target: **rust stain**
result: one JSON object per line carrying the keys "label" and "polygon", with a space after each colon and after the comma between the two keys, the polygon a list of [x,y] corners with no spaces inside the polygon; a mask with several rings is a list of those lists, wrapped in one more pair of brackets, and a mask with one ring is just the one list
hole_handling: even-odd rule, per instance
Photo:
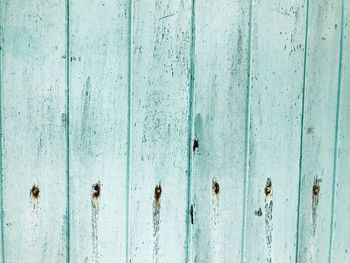
{"label": "rust stain", "polygon": [[100,196],[101,187],[100,182],[97,183],[92,186],[92,202],[94,206],[97,206],[99,202]]}
{"label": "rust stain", "polygon": [[[219,198],[220,190],[220,186],[216,179],[213,179],[212,182],[212,191],[215,197],[216,201],[216,206],[219,206]],[[217,212],[216,210],[215,212]]]}
{"label": "rust stain", "polygon": [[159,241],[160,233],[159,235],[160,227],[160,208],[161,208],[160,204],[160,200],[162,192],[162,188],[160,183],[155,187],[154,192],[153,211],[153,235],[154,239],[153,254],[153,262],[158,262],[159,256],[158,257],[159,245]]}
{"label": "rust stain", "polygon": [[272,183],[270,178],[267,178],[266,184],[264,190],[265,196],[265,200],[266,202],[267,198],[272,196]]}
{"label": "rust stain", "polygon": [[220,192],[220,186],[218,182],[214,179],[213,178],[212,185],[212,189],[215,195],[218,195]]}
{"label": "rust stain", "polygon": [[160,206],[160,201],[162,190],[161,185],[159,184],[157,185],[156,186],[154,192],[154,200],[156,205],[159,206]]}
{"label": "rust stain", "polygon": [[40,190],[38,186],[34,184],[31,189],[30,191],[30,195],[33,202],[38,202],[39,198],[39,196]]}

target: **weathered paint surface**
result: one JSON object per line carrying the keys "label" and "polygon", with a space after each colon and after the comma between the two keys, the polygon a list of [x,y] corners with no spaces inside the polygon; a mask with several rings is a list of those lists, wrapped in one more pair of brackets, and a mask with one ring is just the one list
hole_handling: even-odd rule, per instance
{"label": "weathered paint surface", "polygon": [[307,10],[304,0],[294,0],[292,1],[254,1],[252,6],[251,51],[249,97],[248,128],[247,194],[246,198],[247,206],[245,211],[246,223],[243,262],[295,262],[295,254],[297,219],[296,215],[297,207],[300,143],[303,79],[303,69],[305,38],[305,19]]}
{"label": "weathered paint surface", "polygon": [[192,241],[190,262],[230,262],[233,258],[240,259],[244,199],[243,194],[244,185],[246,105],[248,76],[247,71],[249,43],[249,1],[199,1],[195,2],[194,39],[194,91],[193,128],[193,141],[199,143],[192,153],[191,188],[191,203],[194,208],[194,221],[191,225],[191,237]]}
{"label": "weathered paint surface", "polygon": [[131,129],[130,179],[129,224],[129,257],[132,262],[165,262],[171,259],[177,262],[185,262],[186,248],[187,160],[188,107],[189,99],[188,94],[190,78],[189,72],[191,28],[191,3],[187,1],[155,1],[137,0],[132,3],[131,16],[131,88],[132,92],[131,105],[132,124]]}
{"label": "weathered paint surface", "polygon": [[59,0],[12,1],[2,0],[1,5],[1,67],[2,147],[3,199],[2,208],[3,240],[2,259],[6,262],[64,262],[66,257],[66,230],[67,226],[66,201],[66,115],[65,106],[66,102],[65,67],[65,3]]}
{"label": "weathered paint surface", "polygon": [[128,1],[124,0],[93,1],[79,0],[71,0],[69,4],[69,129],[69,181],[70,233],[70,258],[72,262],[109,262],[113,259],[124,260],[126,251],[126,216],[127,186],[126,182],[127,160],[128,89]]}
{"label": "weathered paint surface", "polygon": [[350,166],[350,4],[345,0],[198,1],[146,0],[86,0],[34,0],[30,2],[1,0],[1,61],[0,65],[1,111],[1,201],[0,262],[225,262],[319,262],[350,263]]}
{"label": "weathered paint surface", "polygon": [[336,145],[337,129],[338,84],[339,72],[339,59],[342,25],[342,1],[331,2],[327,1],[310,1],[308,5],[307,38],[307,47],[305,59],[305,80],[303,122],[302,141],[302,154],[300,172],[300,204],[298,212],[299,220],[297,257],[300,262],[327,262],[329,255],[330,232],[332,213],[332,194]]}

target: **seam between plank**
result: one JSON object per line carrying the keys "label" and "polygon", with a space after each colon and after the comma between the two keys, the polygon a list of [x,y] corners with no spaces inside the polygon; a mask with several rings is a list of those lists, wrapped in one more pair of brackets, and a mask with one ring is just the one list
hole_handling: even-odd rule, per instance
{"label": "seam between plank", "polygon": [[67,223],[66,230],[66,262],[69,263],[70,261],[70,147],[70,142],[69,138],[70,134],[69,126],[70,113],[69,115],[70,103],[70,59],[70,13],[69,4],[70,4],[69,0],[66,0],[66,170],[66,194],[67,198],[66,199],[66,225]]}
{"label": "seam between plank", "polygon": [[185,240],[186,253],[185,262],[189,262],[190,260],[189,256],[193,254],[189,252],[192,248],[192,238],[190,216],[190,210],[192,199],[192,155],[193,123],[193,115],[194,93],[194,88],[195,66],[195,6],[195,0],[192,0],[191,11],[191,33],[190,56],[190,72],[189,95],[189,100],[188,123],[188,140],[187,144],[188,148],[187,157],[188,157],[187,164],[187,196],[186,219],[186,242]]}
{"label": "seam between plank", "polygon": [[132,137],[132,20],[133,22],[132,11],[133,6],[132,4],[132,0],[130,0],[128,6],[128,108],[127,119],[128,117],[127,126],[127,160],[126,183],[126,232],[125,257],[126,255],[125,262],[127,263],[129,262],[130,246],[130,227],[129,223],[130,219],[130,199],[131,169],[132,147],[131,139]]}
{"label": "seam between plank", "polygon": [[295,262],[298,262],[299,248],[300,223],[300,207],[301,197],[300,199],[302,184],[301,186],[302,176],[302,163],[303,145],[304,125],[305,103],[306,76],[307,66],[307,62],[308,40],[308,35],[309,15],[309,11],[310,5],[309,0],[306,0],[306,10],[305,27],[304,50],[304,58],[303,77],[302,94],[301,117],[300,140],[299,156],[298,189],[297,215],[296,238],[296,243]]}
{"label": "seam between plank", "polygon": [[250,137],[250,98],[251,76],[252,72],[251,68],[252,60],[252,44],[253,24],[252,26],[253,18],[253,0],[250,0],[249,9],[249,19],[248,42],[248,57],[247,72],[248,74],[246,94],[246,103],[245,108],[246,106],[245,127],[245,142],[244,165],[244,169],[243,192],[243,205],[242,222],[241,245],[241,257],[240,262],[243,263],[245,260],[245,253],[246,231],[247,212],[248,188],[249,166],[249,159]]}
{"label": "seam between plank", "polygon": [[4,10],[4,2],[1,2],[0,21],[1,32],[0,43],[0,122],[1,140],[0,144],[1,156],[0,162],[1,176],[0,196],[1,200],[1,216],[0,220],[1,228],[1,258],[3,263],[5,263],[5,248],[4,244],[5,240],[4,235],[4,184],[3,158],[3,139],[4,135],[3,128],[3,82],[2,78],[3,58],[3,26],[4,20],[3,22],[4,16],[3,14]]}

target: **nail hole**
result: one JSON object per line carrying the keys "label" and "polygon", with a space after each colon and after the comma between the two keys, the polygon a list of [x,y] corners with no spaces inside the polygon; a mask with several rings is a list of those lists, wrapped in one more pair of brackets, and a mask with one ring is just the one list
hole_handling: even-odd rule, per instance
{"label": "nail hole", "polygon": [[218,195],[220,191],[220,187],[218,182],[215,180],[213,180],[212,185],[213,192],[217,195]]}
{"label": "nail hole", "polygon": [[100,196],[100,192],[101,188],[100,183],[97,183],[93,185],[92,188],[92,195],[93,199],[97,200],[97,198],[98,200]]}
{"label": "nail hole", "polygon": [[197,151],[196,150],[199,146],[199,141],[196,139],[194,139],[193,144],[193,152]]}
{"label": "nail hole", "polygon": [[272,193],[272,185],[271,180],[272,179],[268,178],[267,179],[266,185],[264,190],[265,194],[266,197],[271,195]]}
{"label": "nail hole", "polygon": [[155,202],[158,206],[160,203],[160,199],[162,191],[161,185],[159,184],[157,185],[156,186],[154,192],[154,196]]}
{"label": "nail hole", "polygon": [[320,179],[317,178],[319,177],[315,177],[314,182],[312,189],[313,194],[314,196],[318,196],[320,191],[320,187],[319,185]]}
{"label": "nail hole", "polygon": [[39,195],[40,191],[38,187],[39,186],[33,185],[33,188],[32,186],[30,193],[31,191],[31,197],[33,201],[37,201],[39,199]]}

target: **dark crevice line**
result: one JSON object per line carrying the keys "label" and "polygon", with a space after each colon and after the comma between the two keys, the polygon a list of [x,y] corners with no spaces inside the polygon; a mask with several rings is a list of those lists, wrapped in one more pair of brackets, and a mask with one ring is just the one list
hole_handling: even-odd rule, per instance
{"label": "dark crevice line", "polygon": [[187,155],[187,196],[186,219],[186,239],[185,243],[186,251],[186,255],[185,262],[190,262],[190,250],[192,249],[191,226],[190,214],[192,198],[192,155],[193,121],[194,94],[194,88],[195,66],[195,0],[192,0],[191,11],[191,39],[189,57],[190,55],[190,81],[189,86],[188,123],[188,139],[187,144],[188,148]]}
{"label": "dark crevice line", "polygon": [[5,240],[4,233],[4,191],[4,182],[3,159],[3,139],[4,135],[3,126],[3,84],[2,80],[3,76],[2,77],[3,70],[2,72],[3,66],[3,31],[3,24],[4,14],[3,16],[4,8],[4,2],[1,2],[0,21],[0,28],[1,32],[0,43],[0,130],[1,132],[0,151],[1,156],[0,160],[1,178],[0,195],[1,201],[0,199],[1,211],[0,217],[1,231],[1,258],[3,263],[5,263],[5,248],[4,244]]}
{"label": "dark crevice line", "polygon": [[306,0],[306,10],[305,27],[304,50],[304,59],[303,76],[302,93],[301,118],[300,137],[299,160],[298,184],[298,193],[297,212],[296,241],[296,245],[295,262],[298,262],[299,248],[300,221],[300,213],[301,191],[302,187],[301,183],[302,179],[302,161],[303,145],[304,125],[305,103],[305,94],[306,80],[307,62],[308,40],[308,32],[309,18],[310,0]]}
{"label": "dark crevice line", "polygon": [[342,0],[341,5],[341,17],[340,40],[339,60],[338,71],[337,96],[336,113],[335,134],[333,164],[333,169],[332,192],[332,196],[331,215],[330,230],[329,245],[329,249],[328,262],[330,263],[332,262],[333,240],[334,216],[335,208],[335,191],[337,175],[338,148],[339,139],[340,113],[341,87],[342,89],[342,73],[343,51],[344,43],[343,45],[344,35],[344,0]]}
{"label": "dark crevice line", "polygon": [[253,24],[252,26],[253,20],[253,0],[250,0],[249,7],[249,18],[248,41],[248,47],[247,70],[247,80],[246,99],[246,103],[245,108],[246,106],[245,127],[245,142],[244,165],[244,169],[243,192],[243,205],[242,222],[241,245],[240,243],[241,248],[241,252],[240,259],[241,263],[243,263],[245,259],[245,244],[246,240],[247,208],[248,194],[249,160],[250,136],[250,93],[252,73],[251,67],[252,61],[252,44]]}
{"label": "dark crevice line", "polygon": [[130,227],[129,223],[130,217],[130,201],[131,169],[132,147],[131,138],[132,140],[132,23],[133,19],[132,14],[133,16],[132,10],[133,6],[132,4],[132,0],[130,0],[128,6],[128,106],[127,119],[128,117],[127,126],[127,159],[126,182],[126,227],[126,232],[125,257],[126,255],[125,262],[129,263],[130,237]]}
{"label": "dark crevice line", "polygon": [[70,4],[69,0],[66,0],[66,66],[65,64],[66,70],[66,128],[66,262],[69,263],[70,261],[70,147],[70,139],[69,141],[70,132],[69,128],[70,124],[70,83],[70,24],[70,13],[69,4]]}

